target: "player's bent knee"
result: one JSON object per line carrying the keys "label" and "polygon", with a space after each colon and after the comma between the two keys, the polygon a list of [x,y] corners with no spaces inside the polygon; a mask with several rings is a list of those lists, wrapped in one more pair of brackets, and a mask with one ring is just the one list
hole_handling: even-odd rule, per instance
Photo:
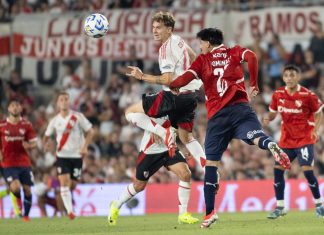
{"label": "player's bent knee", "polygon": [[186,182],[190,182],[191,178],[191,171],[188,169],[184,169],[180,171],[179,174],[179,180]]}
{"label": "player's bent knee", "polygon": [[145,181],[135,181],[134,184],[134,188],[137,193],[143,191],[145,188],[147,184],[147,182]]}

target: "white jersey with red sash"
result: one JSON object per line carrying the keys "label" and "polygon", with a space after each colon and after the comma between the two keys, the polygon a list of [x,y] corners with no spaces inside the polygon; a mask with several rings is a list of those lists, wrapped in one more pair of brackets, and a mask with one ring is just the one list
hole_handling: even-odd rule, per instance
{"label": "white jersey with red sash", "polygon": [[68,115],[64,117],[59,113],[50,121],[45,133],[46,136],[50,136],[56,133],[57,149],[57,157],[64,158],[81,158],[80,150],[84,143],[84,132],[86,132],[92,128],[92,125],[86,117],[81,113],[73,111],[70,111]]}

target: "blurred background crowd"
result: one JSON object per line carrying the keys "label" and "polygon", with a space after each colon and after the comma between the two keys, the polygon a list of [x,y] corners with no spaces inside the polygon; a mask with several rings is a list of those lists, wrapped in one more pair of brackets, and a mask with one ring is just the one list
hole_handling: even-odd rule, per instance
{"label": "blurred background crowd", "polygon": [[[82,183],[99,183],[124,182],[131,181],[135,174],[136,160],[142,135],[142,131],[128,123],[124,116],[124,110],[131,104],[140,100],[142,93],[158,91],[159,87],[149,85],[125,76],[126,66],[131,65],[140,67],[144,72],[152,74],[159,74],[158,63],[149,63],[137,57],[134,46],[128,60],[114,62],[112,74],[108,77],[106,86],[99,85],[98,75],[92,68],[90,59],[84,59],[80,68],[76,70],[69,64],[65,64],[65,74],[60,80],[60,89],[65,89],[70,95],[72,108],[81,112],[93,123],[95,131],[94,141],[89,148],[89,155],[84,158],[84,166],[82,176]],[[266,41],[262,39],[262,35],[257,35],[249,47],[257,54],[259,61],[259,85],[262,92],[250,102],[260,119],[267,113],[273,90],[283,85],[281,78],[281,72],[284,65],[294,63],[302,69],[302,85],[314,91],[324,101],[324,34],[322,25],[319,21],[307,48],[303,48],[298,42],[291,51],[287,51],[280,41],[280,36],[274,34],[270,40]],[[287,1],[266,1],[228,0],[218,1],[206,0],[194,1],[190,0],[158,1],[125,0],[113,1],[96,0],[92,1],[80,0],[2,0],[0,6],[0,18],[7,19],[20,13],[43,12],[63,13],[68,10],[83,11],[93,11],[102,9],[144,7],[190,7],[194,8],[205,7],[215,7],[215,10],[246,10],[260,8],[273,4],[284,5]],[[10,76],[1,80],[0,87],[1,104],[0,119],[6,118],[6,101],[14,97],[23,100],[24,116],[32,122],[39,138],[38,147],[30,152],[36,180],[48,183],[49,178],[55,178],[55,170],[53,166],[55,159],[55,143],[52,139],[52,149],[48,152],[43,152],[41,140],[49,120],[56,114],[55,102],[55,91],[50,102],[46,102],[37,95],[37,88],[31,83],[23,79],[24,75],[13,69]],[[273,169],[274,161],[268,152],[260,150],[256,147],[247,145],[235,139],[229,146],[223,157],[220,172],[222,180],[261,179],[268,179],[273,177]],[[196,113],[194,135],[203,145],[207,121],[203,90],[199,94],[199,103]],[[315,171],[320,177],[324,177],[324,119],[322,125],[316,147]],[[165,169],[162,169],[149,180],[158,183],[174,182],[178,180]],[[183,146],[179,145],[186,156],[192,172],[193,180],[202,180],[201,170]],[[278,118],[265,130],[278,140],[280,133],[280,119]],[[288,175],[291,178],[304,177],[296,161]],[[323,1],[300,1],[296,0],[289,3],[299,6],[317,4],[323,4]],[[246,79],[248,84],[248,73]]]}

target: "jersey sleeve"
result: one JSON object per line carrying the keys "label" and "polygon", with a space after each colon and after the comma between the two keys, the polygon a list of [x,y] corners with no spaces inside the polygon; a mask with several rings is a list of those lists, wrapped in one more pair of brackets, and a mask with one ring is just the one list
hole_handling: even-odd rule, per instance
{"label": "jersey sleeve", "polygon": [[201,79],[202,77],[202,73],[203,59],[201,54],[200,57],[199,55],[193,63],[192,63],[190,67],[187,71],[193,73],[196,78],[197,79]]}
{"label": "jersey sleeve", "polygon": [[46,136],[48,137],[53,135],[55,131],[54,124],[54,119],[52,119],[49,123],[45,132],[45,136]]}
{"label": "jersey sleeve", "polygon": [[271,102],[269,106],[269,111],[272,112],[277,112],[278,108],[278,99],[275,91],[272,96]]}
{"label": "jersey sleeve", "polygon": [[92,128],[92,125],[88,119],[81,113],[78,116],[80,125],[82,129],[86,132]]}
{"label": "jersey sleeve", "polygon": [[31,141],[35,141],[37,140],[37,136],[35,131],[31,124],[32,123],[28,123],[26,130],[25,137],[26,140],[30,142]]}
{"label": "jersey sleeve", "polygon": [[309,95],[310,99],[310,108],[311,112],[316,113],[320,112],[323,109],[324,105],[321,100],[317,97],[315,93],[311,92],[310,97]]}

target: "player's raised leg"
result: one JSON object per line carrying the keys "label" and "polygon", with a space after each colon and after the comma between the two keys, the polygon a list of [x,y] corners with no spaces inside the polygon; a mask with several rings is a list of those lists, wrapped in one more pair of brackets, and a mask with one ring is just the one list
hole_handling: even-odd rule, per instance
{"label": "player's raised leg", "polygon": [[[191,185],[191,173],[187,164],[183,162],[178,162],[180,163],[173,164],[168,166],[169,169],[177,175],[179,179],[178,194],[179,206],[179,210],[178,223],[181,224],[192,224],[196,223],[200,220],[199,219],[192,216],[188,211],[188,205],[190,197]],[[173,160],[172,158],[170,162]]]}
{"label": "player's raised leg", "polygon": [[[147,114],[146,116],[143,106],[145,101],[145,107],[146,106],[151,108],[147,108],[147,112],[154,116],[157,116],[159,109],[159,102],[154,102],[155,100],[159,100],[158,95],[153,96],[148,96],[145,100],[132,105],[126,109],[125,114],[127,120],[133,124],[141,128],[142,129],[155,134],[159,136],[163,139],[165,144],[169,148],[169,153],[172,157],[174,155],[176,146],[174,137],[171,133],[170,127],[166,128],[163,127],[150,118]],[[164,116],[165,115],[159,115]]]}
{"label": "player's raised leg", "polygon": [[143,181],[135,179],[137,180],[133,181],[135,182],[128,185],[119,197],[118,200],[113,201],[110,203],[110,207],[108,216],[107,221],[108,225],[112,225],[110,226],[116,225],[119,214],[119,212],[120,208],[137,194],[145,189],[147,182],[148,181]]}

